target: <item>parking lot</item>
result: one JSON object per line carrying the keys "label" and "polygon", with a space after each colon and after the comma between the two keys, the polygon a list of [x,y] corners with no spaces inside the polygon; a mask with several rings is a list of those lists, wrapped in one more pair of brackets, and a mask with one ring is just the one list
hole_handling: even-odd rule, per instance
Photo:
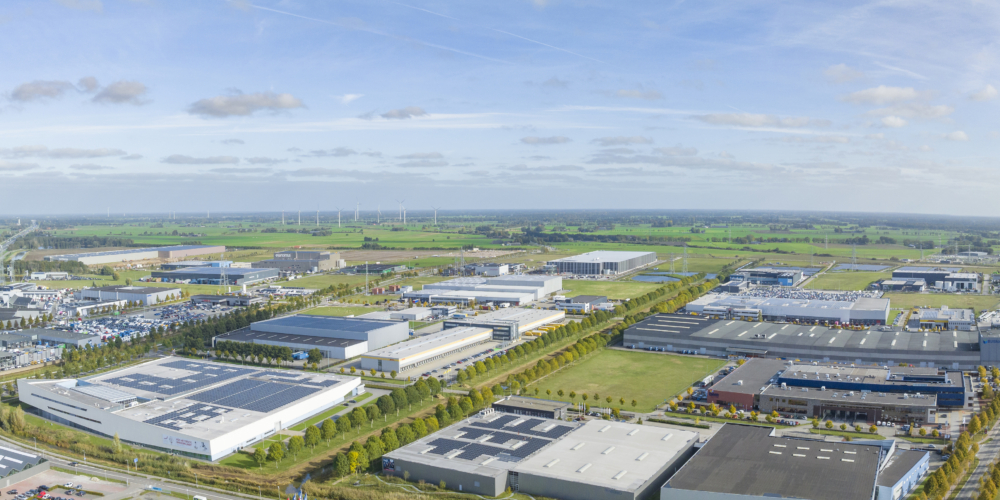
{"label": "parking lot", "polygon": [[25,480],[3,487],[2,500],[23,500],[39,494],[39,487],[49,487],[45,497],[54,500],[76,500],[84,498],[98,497],[102,498],[111,497],[118,497],[129,488],[127,485],[84,474],[73,474],[49,469]]}

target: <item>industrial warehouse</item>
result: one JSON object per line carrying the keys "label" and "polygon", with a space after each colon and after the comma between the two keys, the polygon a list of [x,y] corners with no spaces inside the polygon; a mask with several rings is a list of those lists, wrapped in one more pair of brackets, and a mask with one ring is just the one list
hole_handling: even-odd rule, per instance
{"label": "industrial warehouse", "polygon": [[453,318],[444,321],[443,328],[470,327],[490,328],[493,332],[493,340],[509,342],[518,340],[524,333],[565,319],[565,311],[555,310],[510,308],[504,308],[480,315],[461,318]]}
{"label": "industrial warehouse", "polygon": [[926,451],[897,450],[893,441],[859,443],[827,442],[787,437],[776,437],[775,428],[727,423],[705,443],[687,463],[661,487],[660,500],[729,500],[769,498],[795,498],[815,500],[846,500],[899,499],[906,492],[913,488],[927,470],[929,455]]}
{"label": "industrial warehouse", "polygon": [[618,499],[638,500],[652,495],[694,452],[700,435],[695,432],[601,420],[570,422],[508,414],[487,410],[477,415],[383,455],[383,473],[436,484],[444,480],[448,488],[472,494],[499,496],[507,488],[519,493],[557,498]]}
{"label": "industrial warehouse", "polygon": [[118,301],[122,300],[136,303],[140,302],[147,305],[161,303],[181,296],[180,288],[156,287],[124,286],[105,286],[101,287],[85,288],[73,293],[78,300],[112,301]]}
{"label": "industrial warehouse", "polygon": [[122,440],[158,450],[206,460],[216,460],[330,408],[364,391],[360,378],[311,373],[307,374],[202,362],[172,357],[167,357],[83,380],[71,379],[18,379],[20,402],[32,406],[29,410],[45,418],[107,436],[118,435]]}
{"label": "industrial warehouse", "polygon": [[278,278],[280,274],[278,269],[206,267],[191,267],[168,271],[153,271],[150,276],[154,279],[158,279],[168,282],[182,282],[194,284],[225,285],[232,285],[239,286],[263,282]]}
{"label": "industrial warehouse", "polygon": [[392,371],[401,372],[421,365],[485,343],[491,341],[493,336],[492,329],[480,327],[460,327],[447,329],[435,333],[431,333],[408,341],[368,352],[361,357],[361,367],[366,370],[374,369],[381,372],[387,372]]}
{"label": "industrial warehouse", "polygon": [[172,246],[118,250],[75,254],[54,255],[43,257],[47,261],[77,261],[87,265],[93,265],[159,259],[167,259],[191,257],[225,252],[225,246],[189,245]]}
{"label": "industrial warehouse", "polygon": [[725,293],[710,293],[698,298],[685,306],[686,311],[726,319],[744,319],[758,321],[793,321],[807,323],[821,323],[851,325],[887,325],[890,306],[890,300],[879,298],[859,298],[855,300],[817,300],[744,296]]}
{"label": "industrial warehouse", "polygon": [[326,251],[284,251],[274,253],[272,259],[255,262],[250,265],[254,268],[273,268],[288,273],[301,273],[325,271],[343,267],[343,262],[340,258],[340,254]]}
{"label": "industrial warehouse", "polygon": [[751,284],[760,285],[773,285],[789,287],[794,286],[803,280],[803,271],[796,269],[770,268],[758,268],[735,273],[729,277],[733,281],[743,281]]}
{"label": "industrial warehouse", "polygon": [[[661,347],[672,352],[687,350],[705,355],[783,358],[806,361],[832,361],[863,364],[893,365],[902,362],[928,367],[933,366],[965,369],[992,363],[980,357],[979,332],[971,331],[921,332],[885,331],[881,328],[857,330],[833,327],[710,319],[705,317],[679,314],[657,314],[630,326],[624,333],[624,345],[639,348]],[[1000,349],[1000,338],[992,336],[989,341],[995,341]]]}
{"label": "industrial warehouse", "polygon": [[971,379],[961,372],[930,368],[887,366],[863,367],[828,364],[802,364],[772,359],[751,359],[712,386],[708,393],[708,402],[723,405],[733,405],[745,411],[758,410],[764,413],[776,412],[808,418],[845,422],[852,426],[860,424],[867,426],[878,422],[935,423],[937,411],[971,407],[973,394]]}
{"label": "industrial warehouse", "polygon": [[402,298],[422,303],[456,303],[467,304],[473,302],[499,304],[521,305],[538,300],[561,289],[562,285],[562,278],[557,276],[531,275],[504,275],[493,277],[474,277],[456,278],[442,282],[424,285],[422,290],[403,293]]}
{"label": "industrial warehouse", "polygon": [[296,315],[251,323],[250,327],[225,334],[213,338],[213,345],[220,341],[231,341],[288,347],[294,350],[309,350],[318,347],[325,358],[347,359],[409,339],[409,328],[406,322],[390,321],[356,318]]}
{"label": "industrial warehouse", "polygon": [[960,268],[943,268],[903,267],[893,271],[892,276],[893,280],[908,279],[923,279],[926,287],[928,286],[947,291],[976,291],[980,289],[979,276],[975,273],[959,273]]}
{"label": "industrial warehouse", "polygon": [[655,252],[603,251],[594,251],[578,255],[550,261],[546,264],[554,267],[556,272],[561,273],[592,275],[607,275],[622,274],[657,262],[657,256]]}

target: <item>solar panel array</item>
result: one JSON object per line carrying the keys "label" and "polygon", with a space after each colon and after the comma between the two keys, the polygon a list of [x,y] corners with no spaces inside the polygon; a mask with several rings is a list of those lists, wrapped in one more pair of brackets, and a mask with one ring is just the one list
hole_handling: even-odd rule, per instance
{"label": "solar panel array", "polygon": [[319,392],[322,389],[297,385],[248,379],[240,380],[200,393],[192,395],[188,398],[196,401],[266,413]]}
{"label": "solar panel array", "polygon": [[164,363],[159,366],[186,370],[191,372],[175,379],[157,376],[133,373],[103,380],[104,383],[127,387],[165,395],[177,395],[234,378],[260,372],[258,370],[235,367],[220,366],[181,360]]}
{"label": "solar panel array", "polygon": [[[462,434],[453,439],[439,438],[428,443],[432,448],[427,453],[445,456],[457,450],[462,451],[453,458],[473,461],[483,456],[495,457],[499,460],[517,462],[533,454],[572,430],[575,427],[557,424],[547,431],[536,431],[531,429],[551,421],[536,419],[527,419],[515,425],[510,425],[523,417],[504,415],[490,422],[474,421],[461,428]],[[514,448],[500,446],[512,441],[521,441],[524,443]],[[481,439],[489,435],[488,439]]]}
{"label": "solar panel array", "polygon": [[200,423],[199,422],[223,415],[231,411],[231,409],[214,406],[208,406],[196,404],[177,410],[150,419],[143,422],[174,430],[183,430],[179,423],[192,424]]}

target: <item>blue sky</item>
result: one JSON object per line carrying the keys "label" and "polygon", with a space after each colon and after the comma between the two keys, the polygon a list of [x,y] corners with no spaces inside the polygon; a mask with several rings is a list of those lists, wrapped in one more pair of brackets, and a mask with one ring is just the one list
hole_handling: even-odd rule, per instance
{"label": "blue sky", "polygon": [[5,200],[0,213],[139,212],[202,210],[329,210],[361,201],[363,209],[390,208],[402,197],[409,209],[628,208],[811,209],[994,215],[1000,204],[994,188],[1000,180],[998,102],[999,5],[989,2],[615,2],[548,0],[496,2],[287,1],[39,0],[0,3],[0,180]]}

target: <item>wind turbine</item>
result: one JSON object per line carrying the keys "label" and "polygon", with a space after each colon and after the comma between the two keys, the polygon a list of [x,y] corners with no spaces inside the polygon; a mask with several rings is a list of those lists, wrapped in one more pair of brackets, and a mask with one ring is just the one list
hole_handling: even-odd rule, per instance
{"label": "wind turbine", "polygon": [[282,213],[282,223],[280,224],[285,225],[284,211],[282,209],[281,215]]}
{"label": "wind turbine", "polygon": [[404,205],[402,208],[402,222],[405,227],[406,221],[406,210]]}
{"label": "wind turbine", "polygon": [[359,199],[356,203],[355,217],[355,221],[358,221],[359,215],[359,210],[360,204]]}
{"label": "wind turbine", "polygon": [[380,225],[380,214],[381,216],[380,209],[380,205],[377,205],[377,225]]}
{"label": "wind turbine", "polygon": [[298,213],[298,225],[301,226],[301,210],[299,210]]}
{"label": "wind turbine", "polygon": [[403,208],[402,203],[406,200],[395,200],[399,205],[399,218],[398,220],[402,221],[403,219]]}
{"label": "wind turbine", "polygon": [[317,210],[316,215],[316,222],[317,228],[319,225],[319,210]]}
{"label": "wind turbine", "polygon": [[342,209],[339,207],[337,207],[338,217],[338,228],[342,227],[341,226],[341,213]]}
{"label": "wind turbine", "polygon": [[436,221],[437,211],[438,211],[440,207],[432,207],[434,206],[430,207],[434,210],[434,225],[437,226],[437,219]]}

